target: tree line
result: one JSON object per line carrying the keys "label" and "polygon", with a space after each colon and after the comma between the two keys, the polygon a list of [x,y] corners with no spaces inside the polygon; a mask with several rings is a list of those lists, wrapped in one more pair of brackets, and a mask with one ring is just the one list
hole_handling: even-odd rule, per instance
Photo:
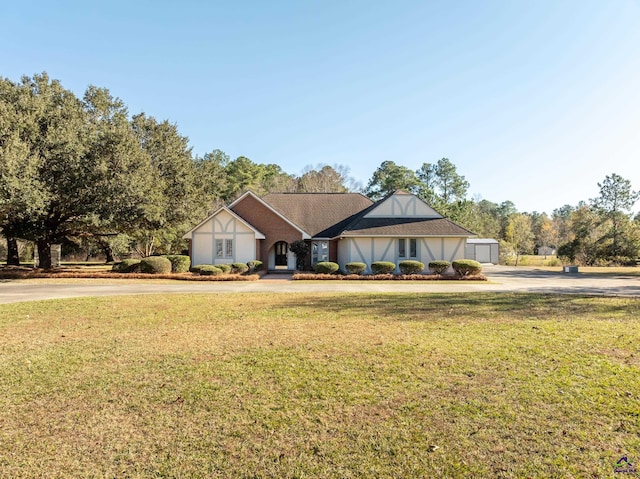
{"label": "tree line", "polygon": [[257,164],[246,157],[231,158],[219,149],[200,157],[194,156],[185,136],[181,135],[175,125],[142,113],[131,116],[121,100],[112,96],[107,89],[89,86],[81,99],[44,73],[16,81],[0,78],[0,229],[7,242],[7,263],[19,264],[17,238],[35,242],[42,267],[51,265],[51,244],[67,242],[98,245],[110,261],[114,251],[134,250],[144,257],[156,251],[168,252],[182,249],[181,235],[215,207],[230,201],[247,189],[263,194],[272,191],[350,191],[354,183],[345,167],[322,165],[307,167],[300,176],[288,175],[277,164]]}
{"label": "tree line", "polygon": [[259,164],[243,156],[233,159],[219,149],[201,156],[194,155],[185,138],[169,120],[160,121],[144,113],[130,114],[125,104],[104,88],[89,86],[81,99],[44,73],[14,81],[0,77],[0,230],[6,241],[7,264],[19,264],[18,238],[34,242],[42,268],[51,266],[51,244],[62,243],[71,248],[97,247],[110,262],[117,255],[132,251],[142,256],[182,251],[182,234],[216,208],[235,199],[247,189],[261,195],[270,192],[337,192],[360,191],[375,201],[400,188],[412,192],[446,216],[481,236],[502,240],[504,249],[518,254],[534,252],[536,248],[552,246],[573,261],[589,264],[636,259],[640,249],[638,218],[632,219],[630,212],[638,196],[628,181],[612,173],[600,185],[600,197],[574,206],[565,205],[548,216],[544,213],[519,213],[512,202],[495,203],[467,197],[469,183],[448,158],[424,164],[416,171],[387,160],[378,167],[364,188],[353,179],[346,166],[324,164],[306,167],[299,175],[291,175],[275,164]]}

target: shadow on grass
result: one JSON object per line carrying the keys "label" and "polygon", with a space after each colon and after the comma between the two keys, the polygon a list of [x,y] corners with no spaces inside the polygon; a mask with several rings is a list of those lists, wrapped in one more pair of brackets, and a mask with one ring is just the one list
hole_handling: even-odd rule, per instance
{"label": "shadow on grass", "polygon": [[586,286],[576,285],[552,287],[535,287],[523,288],[522,291],[525,292],[546,295],[578,295],[591,297],[596,296],[613,298],[617,297],[636,298],[640,298],[640,284],[630,284],[628,285],[617,285],[610,287],[597,287],[590,285]]}
{"label": "shadow on grass", "polygon": [[636,279],[640,276],[640,271],[600,271],[596,272],[582,270],[577,273],[566,273],[561,270],[554,271],[539,269],[533,269],[525,267],[518,269],[514,267],[509,269],[487,268],[483,272],[487,277],[504,278],[522,278],[526,279],[547,278],[595,279],[609,277],[609,278]]}
{"label": "shadow on grass", "polygon": [[409,294],[351,294],[338,297],[332,296],[326,297],[320,295],[301,304],[292,297],[286,301],[292,307],[316,311],[321,310],[341,316],[351,312],[355,314],[387,319],[405,321],[464,320],[492,319],[498,317],[523,320],[538,319],[560,319],[564,320],[593,318],[598,319],[634,319],[640,315],[640,298],[613,298],[576,295],[517,293]]}

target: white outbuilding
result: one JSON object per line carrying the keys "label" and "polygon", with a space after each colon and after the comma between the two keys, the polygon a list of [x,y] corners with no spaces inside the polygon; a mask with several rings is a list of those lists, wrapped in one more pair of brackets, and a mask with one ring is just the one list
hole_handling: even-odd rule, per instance
{"label": "white outbuilding", "polygon": [[486,263],[499,264],[499,244],[497,240],[488,238],[468,238],[466,242],[465,255],[466,258],[475,260],[481,263]]}

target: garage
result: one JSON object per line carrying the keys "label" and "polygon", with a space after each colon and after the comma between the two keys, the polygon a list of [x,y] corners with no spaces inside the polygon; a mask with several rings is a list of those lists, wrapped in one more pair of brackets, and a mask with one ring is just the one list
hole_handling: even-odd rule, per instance
{"label": "garage", "polygon": [[465,258],[475,260],[481,263],[499,264],[499,244],[497,240],[488,238],[471,238],[467,240],[465,250]]}

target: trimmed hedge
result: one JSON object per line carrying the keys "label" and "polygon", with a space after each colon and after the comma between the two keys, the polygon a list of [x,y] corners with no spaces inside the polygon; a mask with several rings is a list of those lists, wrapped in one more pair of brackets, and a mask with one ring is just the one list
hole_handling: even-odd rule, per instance
{"label": "trimmed hedge", "polygon": [[223,270],[216,266],[212,265],[200,265],[196,268],[198,268],[198,275],[214,276],[223,275]]}
{"label": "trimmed hedge", "polygon": [[218,264],[214,266],[221,270],[224,274],[229,274],[232,270],[232,266],[229,264]]}
{"label": "trimmed hedge", "polygon": [[231,272],[234,274],[243,274],[247,272],[249,268],[247,264],[243,263],[235,262],[237,263],[232,263],[232,267]]}
{"label": "trimmed hedge", "polygon": [[442,260],[437,260],[429,262],[428,267],[431,273],[439,275],[443,274],[447,270],[448,270],[451,265],[450,261]]}
{"label": "trimmed hedge", "polygon": [[249,269],[249,273],[253,273],[253,272],[261,270],[263,266],[263,262],[258,260],[253,260],[246,263]]}
{"label": "trimmed hedge", "polygon": [[136,273],[140,272],[140,264],[141,260],[137,259],[126,259],[118,263],[115,263],[112,268],[112,271],[123,273]]}
{"label": "trimmed hedge", "polygon": [[414,260],[405,260],[401,262],[400,261],[399,266],[400,272],[403,274],[408,275],[421,273],[425,267],[424,263]]}
{"label": "trimmed hedge", "polygon": [[371,263],[371,269],[374,274],[390,274],[394,272],[396,265],[392,262],[380,261]]}
{"label": "trimmed hedge", "polygon": [[[309,273],[297,273],[293,275],[293,280],[317,280],[348,281],[352,280],[359,281],[422,281],[429,281],[436,282],[441,281],[441,277],[437,275],[418,274],[408,275],[393,274],[367,275],[359,275],[355,274],[345,275],[333,274],[333,275]],[[446,280],[448,281],[454,280],[459,281],[484,281],[488,280],[485,276],[481,275],[459,276],[452,276]]]}
{"label": "trimmed hedge", "polygon": [[190,267],[191,263],[190,257],[186,255],[175,255],[164,255],[164,257],[168,259],[171,263],[171,272],[176,273],[183,273],[188,272]]}
{"label": "trimmed hedge", "polygon": [[339,264],[332,262],[319,262],[314,265],[314,269],[316,273],[321,274],[332,274],[337,272],[339,268]]}
{"label": "trimmed hedge", "polygon": [[452,263],[452,266],[454,270],[458,275],[463,276],[476,275],[481,273],[482,267],[480,263],[474,260],[466,259],[457,260]]}
{"label": "trimmed hedge", "polygon": [[350,262],[352,263],[347,263],[345,266],[345,270],[350,274],[356,274],[360,275],[361,274],[365,271],[367,267],[365,263],[357,262]]}
{"label": "trimmed hedge", "polygon": [[158,256],[153,256],[144,258],[140,262],[140,273],[157,274],[164,274],[171,273],[172,269],[172,265],[171,261],[164,257]]}

